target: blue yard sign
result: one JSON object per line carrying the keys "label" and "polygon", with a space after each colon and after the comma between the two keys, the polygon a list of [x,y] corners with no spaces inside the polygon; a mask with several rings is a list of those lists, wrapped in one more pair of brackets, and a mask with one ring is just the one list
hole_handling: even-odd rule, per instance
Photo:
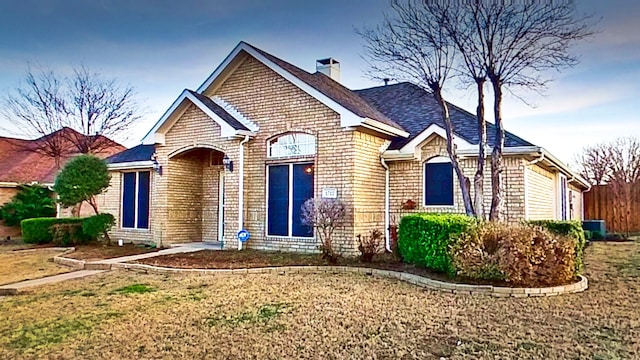
{"label": "blue yard sign", "polygon": [[238,239],[243,243],[248,241],[250,237],[250,233],[246,230],[243,229],[243,230],[238,231],[237,236]]}

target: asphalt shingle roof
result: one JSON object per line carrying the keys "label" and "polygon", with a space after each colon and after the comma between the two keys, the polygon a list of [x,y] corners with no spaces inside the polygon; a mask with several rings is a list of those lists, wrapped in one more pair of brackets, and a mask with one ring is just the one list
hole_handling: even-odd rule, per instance
{"label": "asphalt shingle roof", "polygon": [[237,130],[249,130],[246,126],[239,121],[230,114],[223,108],[217,104],[207,96],[198,93],[187,89],[190,93],[196,97],[199,101],[221,118],[232,127]]}
{"label": "asphalt shingle roof", "polygon": [[245,43],[259,53],[299,79],[355,114],[359,116],[372,119],[401,130],[405,130],[401,125],[384,114],[363,99],[356,93],[337,82],[326,75],[318,72],[312,74],[249,44]]}
{"label": "asphalt shingle roof", "polygon": [[146,145],[142,144],[126,150],[125,150],[106,159],[107,164],[122,163],[142,161],[150,161],[155,151],[155,145]]}
{"label": "asphalt shingle roof", "polygon": [[[353,91],[385,115],[399,124],[410,134],[409,138],[396,138],[388,148],[392,150],[401,148],[417,136],[432,124],[436,124],[444,128],[444,124],[439,114],[439,107],[432,95],[423,89],[410,83],[405,82],[396,84]],[[449,103],[450,115],[455,134],[472,144],[478,144],[479,138],[477,133],[476,116],[454,105]],[[529,142],[509,132],[506,132],[505,147],[534,146]],[[495,139],[495,125],[487,121],[487,134],[489,146],[493,146]]]}
{"label": "asphalt shingle roof", "polygon": [[[0,137],[0,182],[30,183],[35,182],[48,184],[54,182],[59,170],[54,158],[41,153],[39,142],[52,137],[58,137],[65,150],[60,159],[60,167],[64,166],[69,160],[79,155],[78,151],[68,139],[72,137],[79,138],[85,136],[70,128],[64,128],[35,140],[27,140],[4,137]],[[102,142],[103,147],[99,152],[92,154],[101,158],[106,158],[127,148],[105,137],[101,136],[98,140]]]}

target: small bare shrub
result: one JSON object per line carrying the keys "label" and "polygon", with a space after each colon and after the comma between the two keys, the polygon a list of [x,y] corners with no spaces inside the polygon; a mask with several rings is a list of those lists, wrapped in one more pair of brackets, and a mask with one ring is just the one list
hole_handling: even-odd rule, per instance
{"label": "small bare shrub", "polygon": [[383,235],[381,231],[377,229],[374,229],[368,234],[363,235],[359,234],[356,236],[358,243],[358,249],[362,255],[360,257],[362,262],[372,262],[373,258],[376,254],[382,250],[382,241]]}
{"label": "small bare shrub", "polygon": [[337,199],[327,199],[323,198],[317,199],[313,198],[306,201],[302,206],[302,213],[301,218],[303,223],[313,227],[316,231],[321,242],[320,247],[323,258],[332,263],[337,263],[339,255],[335,250],[333,246],[333,234],[336,228],[343,225],[346,214],[346,207],[344,203]]}
{"label": "small bare shrub", "polygon": [[541,227],[521,225],[515,226],[491,223],[483,223],[462,234],[451,250],[454,267],[459,275],[490,280],[504,280],[515,285],[524,286],[543,286],[563,284],[569,282],[574,279],[576,274],[575,263],[576,238],[553,234]]}

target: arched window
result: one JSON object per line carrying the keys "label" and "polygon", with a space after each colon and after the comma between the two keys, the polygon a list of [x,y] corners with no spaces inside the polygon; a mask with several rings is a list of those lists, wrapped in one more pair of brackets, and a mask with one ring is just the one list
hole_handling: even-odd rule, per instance
{"label": "arched window", "polygon": [[291,134],[287,134],[276,138],[269,141],[268,146],[268,158],[274,158],[310,155],[314,155],[316,152],[316,141],[315,136],[304,133],[293,133]]}
{"label": "arched window", "polygon": [[448,157],[439,156],[429,159],[424,165],[424,206],[454,206],[454,201],[453,170],[451,162]]}

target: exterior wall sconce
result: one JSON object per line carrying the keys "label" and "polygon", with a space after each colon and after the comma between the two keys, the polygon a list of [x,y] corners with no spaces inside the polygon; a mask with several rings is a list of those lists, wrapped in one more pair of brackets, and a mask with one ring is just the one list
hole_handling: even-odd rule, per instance
{"label": "exterior wall sconce", "polygon": [[233,161],[229,158],[227,154],[225,154],[223,158],[223,163],[224,167],[230,172],[233,172]]}
{"label": "exterior wall sconce", "polygon": [[152,157],[152,163],[153,169],[158,175],[162,176],[162,165],[157,161],[157,157],[155,153],[154,153]]}

